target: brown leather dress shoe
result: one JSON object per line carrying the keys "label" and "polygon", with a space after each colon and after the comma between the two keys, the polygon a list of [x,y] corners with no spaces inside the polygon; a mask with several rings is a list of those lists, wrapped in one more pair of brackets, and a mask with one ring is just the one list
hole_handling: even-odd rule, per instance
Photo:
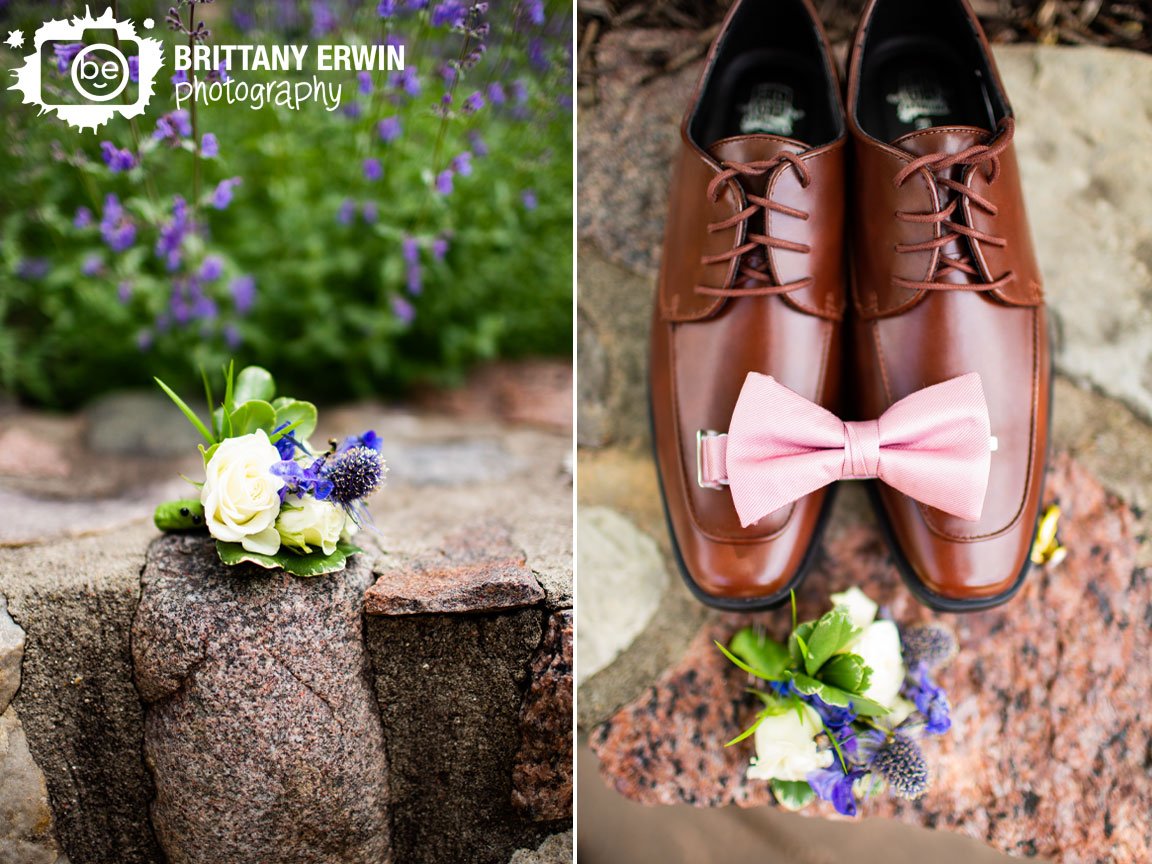
{"label": "brown leather dress shoe", "polygon": [[874,417],[910,392],[972,371],[980,374],[998,447],[993,455],[987,494],[979,521],[965,521],[923,505],[878,483],[874,488],[907,584],[922,601],[945,612],[987,608],[1007,600],[1024,581],[1042,497],[1048,441],[1050,386],[1049,344],[1041,276],[1032,248],[1013,145],[1014,118],[981,27],[965,0],[873,0],[864,12],[849,62],[848,113],[855,161],[854,192],[852,375],[859,416]]}
{"label": "brown leather dress shoe", "polygon": [[727,488],[705,488],[699,477],[698,436],[710,430],[725,431],[748,372],[766,373],[808,399],[835,410],[839,408],[842,320],[846,299],[843,253],[846,133],[834,64],[820,22],[807,0],[737,0],[714,44],[681,130],[682,143],[675,168],[653,321],[650,384],[654,446],[669,524],[684,577],[697,598],[724,609],[757,609],[780,603],[800,579],[816,544],[830,495],[824,489],[742,528]]}

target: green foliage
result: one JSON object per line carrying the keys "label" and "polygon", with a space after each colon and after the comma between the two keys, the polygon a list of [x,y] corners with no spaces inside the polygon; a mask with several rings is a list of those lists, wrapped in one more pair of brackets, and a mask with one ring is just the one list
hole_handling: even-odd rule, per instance
{"label": "green foliage", "polygon": [[[359,95],[354,75],[333,76],[360,117],[305,104],[299,111],[220,104],[198,106],[199,135],[211,131],[220,141],[220,157],[200,160],[200,194],[195,194],[193,149],[151,140],[157,117],[175,107],[167,67],[147,115],[134,123],[117,118],[96,135],[79,133],[21,103],[19,93],[0,90],[0,388],[45,405],[75,405],[108,388],[143,384],[155,373],[181,393],[197,386],[196,368],[217,368],[230,356],[264,365],[295,392],[321,392],[328,398],[399,393],[416,382],[452,384],[478,359],[539,354],[568,355],[571,345],[572,117],[559,98],[571,90],[565,55],[552,38],[547,71],[529,62],[526,35],[508,30],[476,67],[464,71],[455,102],[492,82],[522,81],[527,101],[515,111],[508,106],[442,118],[433,111],[443,91],[439,65],[459,52],[460,36],[426,27],[406,33],[408,65],[418,66],[424,91],[410,105],[394,105],[380,73],[372,95]],[[196,205],[204,234],[187,239],[184,268],[193,273],[210,254],[222,262],[224,275],[205,287],[218,309],[216,319],[179,325],[169,319],[175,278],[154,250],[160,224],[171,217],[174,194]],[[98,224],[108,194],[115,194],[140,230],[134,246],[117,254],[102,241],[99,226],[74,227],[77,207],[88,207]],[[285,33],[235,33],[227,22],[231,3],[211,6],[213,42],[283,43]],[[369,41],[383,36],[374,4],[364,4],[342,30],[320,41]],[[451,195],[436,194],[434,179],[459,153],[474,149],[477,135],[489,153],[474,156],[471,175],[457,174]],[[100,142],[139,149],[142,167],[112,175],[100,159]],[[410,294],[402,244],[407,236],[419,243],[423,290]],[[237,308],[228,283],[244,273],[255,278],[255,301],[247,313]],[[243,178],[227,210],[205,205],[216,183],[229,177]],[[12,9],[10,25],[31,33],[48,10],[25,4]],[[399,116],[404,133],[390,144],[379,139],[377,122]],[[368,157],[381,160],[383,179],[367,181],[363,164]],[[161,8],[132,2],[126,13],[163,18]],[[251,84],[285,77],[283,73],[244,72]],[[0,79],[20,54],[0,51]],[[415,309],[410,323],[392,307],[401,298]],[[551,2],[551,15],[571,14],[571,3]],[[348,225],[339,218],[348,201],[359,215]],[[492,17],[507,16],[516,4],[493,4]],[[438,261],[431,244],[447,238],[447,255]],[[46,75],[47,86],[66,92],[64,80]],[[521,198],[530,189],[538,206],[530,209]],[[378,211],[374,223],[362,216],[366,205]],[[306,29],[286,35],[310,42]]]}
{"label": "green foliage", "polygon": [[805,781],[784,781],[773,779],[769,784],[777,803],[783,808],[790,811],[799,811],[815,800],[816,796],[810,785]]}
{"label": "green foliage", "polygon": [[362,551],[358,547],[342,542],[331,555],[325,555],[321,550],[303,556],[283,546],[276,555],[266,555],[246,551],[241,544],[216,541],[219,557],[224,564],[231,566],[242,563],[251,563],[267,569],[281,569],[300,577],[313,577],[341,571],[345,569],[348,558]]}

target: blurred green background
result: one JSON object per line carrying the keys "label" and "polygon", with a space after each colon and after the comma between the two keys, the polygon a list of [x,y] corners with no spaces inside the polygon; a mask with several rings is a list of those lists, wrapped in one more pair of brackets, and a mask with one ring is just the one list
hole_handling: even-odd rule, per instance
{"label": "blurred green background", "polygon": [[[77,406],[102,391],[147,384],[155,374],[186,390],[198,379],[198,367],[216,369],[230,358],[271,368],[286,392],[321,399],[401,394],[416,384],[451,385],[479,359],[533,355],[571,356],[572,217],[571,3],[564,0],[459,3],[268,0],[249,4],[219,1],[174,7],[184,30],[192,13],[208,28],[207,44],[371,43],[405,43],[407,71],[321,75],[344,86],[340,111],[308,103],[297,109],[201,103],[193,117],[174,114],[171,46],[191,37],[165,26],[166,3],[122,2],[114,14],[135,21],[139,35],[165,39],[165,64],[146,116],[81,132],[21,101],[20,93],[0,89],[0,388],[28,403],[57,407]],[[0,2],[0,38],[22,29],[25,47],[0,46],[0,75],[7,83],[32,49],[35,29],[48,18],[84,14],[84,4]],[[64,61],[45,49],[43,87],[48,98],[77,102]],[[250,84],[274,80],[312,80],[312,61],[303,73],[226,72]],[[151,33],[140,26],[147,16],[157,21]]]}

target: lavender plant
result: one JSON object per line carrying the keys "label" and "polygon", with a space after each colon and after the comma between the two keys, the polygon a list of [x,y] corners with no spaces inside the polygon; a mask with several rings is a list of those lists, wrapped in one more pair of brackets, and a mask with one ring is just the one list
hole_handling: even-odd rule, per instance
{"label": "lavender plant", "polygon": [[[0,168],[9,179],[0,216],[0,385],[43,403],[70,404],[108,386],[142,382],[145,366],[181,387],[191,385],[195,367],[219,365],[230,356],[268,366],[288,385],[338,396],[396,391],[416,381],[451,382],[477,358],[530,353],[567,353],[571,344],[571,3],[528,0],[507,4],[389,0],[380,3],[180,0],[164,14],[149,3],[125,2],[117,14],[166,20],[173,43],[282,43],[286,40],[405,44],[404,71],[327,74],[343,91],[340,111],[305,105],[299,111],[218,104],[173,108],[172,90],[180,81],[242,79],[257,85],[275,74],[219,69],[207,74],[168,71],[145,121],[113,121],[96,136],[80,136],[15,105],[2,90]],[[45,81],[55,98],[68,99],[66,46]],[[23,2],[2,14],[44,20],[50,4]]]}

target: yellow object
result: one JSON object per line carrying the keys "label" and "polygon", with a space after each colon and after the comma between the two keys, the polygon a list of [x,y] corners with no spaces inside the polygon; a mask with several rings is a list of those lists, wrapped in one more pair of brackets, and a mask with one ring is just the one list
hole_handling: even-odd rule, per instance
{"label": "yellow object", "polygon": [[1040,520],[1030,556],[1033,563],[1037,565],[1057,565],[1063,561],[1067,554],[1066,548],[1060,545],[1057,535],[1061,511],[1058,505],[1053,504],[1046,508]]}

